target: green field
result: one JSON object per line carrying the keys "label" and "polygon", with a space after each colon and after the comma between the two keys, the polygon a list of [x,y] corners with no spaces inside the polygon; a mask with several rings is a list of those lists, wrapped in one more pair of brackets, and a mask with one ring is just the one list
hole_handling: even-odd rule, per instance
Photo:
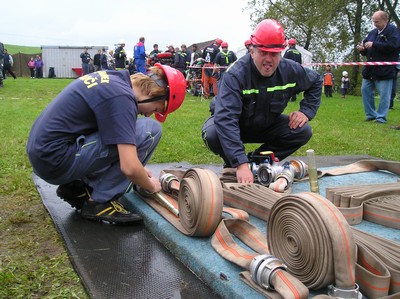
{"label": "green field", "polygon": [[34,54],[42,52],[40,47],[36,47],[24,46],[14,45],[4,44],[5,49],[7,49],[10,54],[20,53],[27,54]]}

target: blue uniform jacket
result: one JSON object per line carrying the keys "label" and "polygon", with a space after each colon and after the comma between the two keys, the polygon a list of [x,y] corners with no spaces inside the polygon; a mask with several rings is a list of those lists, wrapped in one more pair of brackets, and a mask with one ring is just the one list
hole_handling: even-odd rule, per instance
{"label": "blue uniform jacket", "polygon": [[[398,29],[393,24],[388,24],[379,35],[376,28],[371,31],[363,41],[364,44],[369,41],[373,41],[373,46],[370,48],[360,52],[362,55],[366,56],[368,62],[384,61],[393,62],[397,62],[400,48],[400,34]],[[395,75],[395,65],[390,65],[388,66],[364,66],[362,72],[363,78],[371,80],[385,80],[392,79]]]}
{"label": "blue uniform jacket", "polygon": [[322,78],[317,72],[303,67],[294,61],[282,58],[280,63],[274,75],[268,78],[261,76],[253,62],[250,54],[246,54],[228,68],[219,84],[219,90],[215,100],[214,120],[218,136],[225,154],[230,161],[237,161],[234,166],[248,162],[244,146],[240,137],[241,131],[265,129],[272,126],[276,117],[283,113],[291,96],[304,91],[304,98],[300,103],[300,110],[311,120],[315,116],[320,104],[322,89]]}

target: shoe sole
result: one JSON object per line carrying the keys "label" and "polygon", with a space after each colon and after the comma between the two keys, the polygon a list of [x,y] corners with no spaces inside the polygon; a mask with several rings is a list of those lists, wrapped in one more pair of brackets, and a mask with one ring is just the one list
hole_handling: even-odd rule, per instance
{"label": "shoe sole", "polygon": [[132,224],[139,223],[143,222],[143,218],[141,216],[137,215],[136,215],[135,219],[118,219],[111,217],[92,216],[90,215],[82,215],[82,218],[93,221],[102,222],[107,222],[116,225],[127,225]]}

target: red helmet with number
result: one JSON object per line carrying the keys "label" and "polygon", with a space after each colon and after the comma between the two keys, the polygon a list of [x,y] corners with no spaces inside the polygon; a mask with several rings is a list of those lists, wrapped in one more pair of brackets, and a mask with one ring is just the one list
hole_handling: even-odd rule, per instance
{"label": "red helmet with number", "polygon": [[263,51],[272,52],[280,52],[284,50],[286,46],[286,41],[285,37],[284,30],[281,24],[275,20],[271,19],[265,19],[258,24],[255,29],[250,39],[253,46],[258,48]]}
{"label": "red helmet with number", "polygon": [[288,42],[289,45],[296,45],[296,40],[294,38],[290,38]]}
{"label": "red helmet with number", "polygon": [[164,113],[155,113],[156,119],[161,122],[164,122],[168,114],[169,114],[177,110],[181,105],[183,103],[186,92],[186,80],[181,72],[176,69],[166,65],[163,65],[159,63],[155,63],[154,67],[155,66],[161,68],[164,72],[167,78],[168,92],[169,93],[167,106]]}
{"label": "red helmet with number", "polygon": [[226,42],[222,42],[221,44],[221,48],[228,48],[228,43]]}

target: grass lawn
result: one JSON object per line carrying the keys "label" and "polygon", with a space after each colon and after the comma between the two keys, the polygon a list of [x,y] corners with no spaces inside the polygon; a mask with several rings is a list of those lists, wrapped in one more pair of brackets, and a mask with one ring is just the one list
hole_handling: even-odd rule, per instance
{"label": "grass lawn", "polygon": [[[1,105],[0,116],[1,149],[0,154],[0,202],[2,207],[0,214],[0,298],[88,298],[77,276],[74,272],[62,242],[52,222],[43,205],[31,178],[32,171],[25,152],[25,146],[31,125],[38,115],[47,105],[71,80],[67,79],[38,79],[19,78],[4,80],[4,88],[0,89],[0,101]],[[333,98],[322,98],[322,103],[316,118],[311,123],[314,133],[312,141],[292,155],[305,156],[306,150],[310,148],[314,149],[317,155],[358,155],[365,154],[384,159],[400,161],[400,131],[391,129],[390,126],[400,124],[400,102],[396,101],[394,110],[389,111],[388,124],[383,125],[372,122],[365,122],[361,98],[350,96],[342,100],[337,93]],[[201,128],[204,121],[209,116],[208,107],[209,102],[188,95],[180,110],[170,115],[164,125],[163,137],[150,163],[159,163],[185,161],[194,164],[221,163],[221,159],[206,149],[201,138]],[[299,102],[288,104],[287,112],[296,110]],[[247,145],[250,151],[258,145]]]}

